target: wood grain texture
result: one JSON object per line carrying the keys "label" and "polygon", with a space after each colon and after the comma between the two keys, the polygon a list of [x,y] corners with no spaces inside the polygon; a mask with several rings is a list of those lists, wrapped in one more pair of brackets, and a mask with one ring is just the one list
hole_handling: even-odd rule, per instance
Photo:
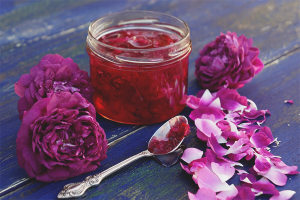
{"label": "wood grain texture", "polygon": [[[49,53],[58,53],[65,57],[71,57],[77,63],[81,69],[89,71],[88,62],[88,56],[85,50],[85,41],[87,34],[87,28],[90,22],[99,17],[109,13],[125,10],[151,10],[167,13],[183,19],[190,26],[193,50],[190,56],[189,75],[189,94],[195,94],[200,89],[194,76],[194,62],[198,55],[199,49],[212,40],[222,32],[229,30],[254,38],[254,46],[260,47],[261,52],[260,57],[265,64],[274,61],[239,92],[256,102],[260,109],[269,109],[273,115],[265,122],[272,130],[274,135],[282,141],[281,146],[272,149],[273,153],[282,156],[284,161],[290,165],[299,165],[299,145],[295,141],[299,140],[299,131],[300,97],[299,52],[292,50],[298,48],[300,43],[300,4],[299,0],[275,1],[268,0],[262,1],[200,1],[196,0],[152,1],[78,1],[74,0],[62,1],[5,1],[0,1],[0,67],[0,145],[1,175],[0,192],[15,184],[11,189],[6,191],[5,199],[17,199],[24,198],[31,199],[48,198],[52,199],[66,183],[83,180],[86,175],[55,183],[42,183],[29,178],[25,171],[18,166],[15,151],[15,145],[16,135],[21,123],[18,118],[17,103],[19,97],[15,94],[13,85],[23,73],[29,73],[29,69],[38,63],[42,56]],[[103,182],[100,187],[92,189],[84,198],[127,199],[187,199],[187,190],[195,193],[197,188],[189,176],[182,171],[179,165],[168,169],[160,167],[153,159],[144,159],[132,164],[127,168],[113,175]],[[144,127],[119,124],[97,116],[97,120],[104,129],[110,142],[124,136],[129,135],[109,149],[108,158],[96,172],[99,172],[128,157],[143,150],[152,134],[161,123]],[[288,183],[284,188],[300,192],[298,175],[289,177]],[[187,146],[200,146],[204,151],[205,147],[193,134],[186,139]],[[293,99],[295,103],[291,106],[282,102],[287,99]],[[191,110],[187,108],[183,112],[187,117]],[[238,184],[238,178],[234,177],[231,181]],[[300,199],[298,192],[293,199]],[[281,56],[291,51],[290,56]]]}
{"label": "wood grain texture", "polygon": [[[300,52],[298,51],[292,55],[283,60],[271,67],[265,69],[250,83],[243,88],[239,90],[240,94],[244,95],[256,102],[259,109],[269,109],[272,115],[268,117],[264,125],[269,126],[273,133],[274,137],[278,137],[281,142],[278,147],[271,146],[271,153],[282,157],[282,160],[289,165],[300,165],[299,128],[300,122],[299,118],[300,110],[299,86],[300,76],[299,62]],[[165,168],[156,163],[152,158],[145,158],[135,162],[106,178],[100,185],[87,191],[83,199],[187,199],[187,191],[195,193],[197,190],[197,186],[192,180],[191,176],[181,169],[179,163],[170,168]],[[147,143],[152,134],[162,123],[150,125],[130,136],[114,145],[108,152],[108,157],[96,171],[89,174],[93,174],[100,172],[128,157],[134,155],[147,148]],[[35,181],[14,192],[4,196],[4,199],[17,199],[21,198],[30,199],[54,199],[56,195],[62,188],[65,184],[83,180],[87,174],[55,183],[43,183]],[[195,147],[205,151],[207,145],[196,137],[196,128],[192,124],[192,132],[185,140],[187,147]],[[278,191],[289,189],[289,190],[300,191],[299,179],[299,175],[289,175],[286,186],[282,187],[277,187]],[[239,185],[239,177],[236,175],[227,182]],[[243,169],[247,169],[254,164],[253,160],[248,162],[242,161],[245,165]],[[294,99],[294,105],[283,103],[287,99]],[[182,114],[187,115],[192,111],[187,107]],[[296,200],[300,198],[300,194],[296,193],[292,199]],[[268,199],[269,196],[263,196],[258,199]],[[265,77],[268,77],[269,81],[265,81]],[[286,82],[276,81],[282,80]],[[296,91],[293,93],[288,91]],[[189,123],[193,124],[190,120]]]}

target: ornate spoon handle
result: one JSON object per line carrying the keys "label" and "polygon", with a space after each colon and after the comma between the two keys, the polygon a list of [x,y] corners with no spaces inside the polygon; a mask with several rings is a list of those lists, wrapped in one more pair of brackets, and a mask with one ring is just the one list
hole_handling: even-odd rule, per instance
{"label": "ornate spoon handle", "polygon": [[111,174],[125,166],[136,160],[140,158],[145,157],[153,156],[155,154],[148,152],[150,151],[146,150],[129,158],[119,163],[100,173],[86,177],[85,181],[75,183],[71,183],[64,186],[63,190],[61,190],[57,197],[61,199],[66,198],[70,198],[79,197],[83,195],[88,188],[99,185],[102,180],[107,176]]}

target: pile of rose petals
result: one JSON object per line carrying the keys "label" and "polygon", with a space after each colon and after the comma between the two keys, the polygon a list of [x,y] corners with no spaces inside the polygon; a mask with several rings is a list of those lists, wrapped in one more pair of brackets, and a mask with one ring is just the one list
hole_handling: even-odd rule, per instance
{"label": "pile of rose petals", "polygon": [[30,70],[30,74],[23,74],[15,85],[15,92],[21,97],[18,103],[19,117],[23,121],[17,135],[17,156],[19,165],[24,168],[30,177],[35,178],[40,181],[48,182],[62,180],[82,174],[94,171],[107,156],[106,153],[108,147],[105,133],[96,120],[96,110],[92,103],[92,98],[93,88],[87,72],[80,70],[77,64],[70,58],[64,58],[58,54],[52,55],[49,54],[43,57],[39,63]]}
{"label": "pile of rose petals", "polygon": [[[191,200],[197,199],[214,200],[227,200],[231,199],[240,200],[246,199],[251,200],[262,194],[272,195],[271,200],[284,200],[289,199],[296,193],[290,190],[278,191],[274,185],[281,186],[286,184],[287,178],[286,174],[299,174],[297,170],[297,166],[288,166],[277,156],[270,153],[268,146],[272,143],[278,141],[273,136],[269,127],[259,125],[266,120],[266,115],[271,113],[267,110],[258,110],[254,102],[239,94],[236,90],[222,88],[218,92],[212,93],[207,90],[198,92],[197,96],[187,96],[181,101],[193,109],[189,117],[194,120],[197,128],[197,135],[200,140],[207,142],[207,147],[204,158],[202,151],[195,148],[190,148],[186,149],[181,159],[189,165],[181,164],[182,168],[188,173],[192,175],[193,180],[199,187],[197,194],[187,193]],[[243,157],[247,160],[254,159],[254,166],[249,169],[249,172],[240,169],[243,165],[239,162]],[[230,179],[236,172],[240,176],[241,186],[228,185],[226,181]]]}

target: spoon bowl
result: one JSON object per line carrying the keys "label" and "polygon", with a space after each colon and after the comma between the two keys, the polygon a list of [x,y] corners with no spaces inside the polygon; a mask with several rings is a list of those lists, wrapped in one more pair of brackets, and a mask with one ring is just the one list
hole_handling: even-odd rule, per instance
{"label": "spoon bowl", "polygon": [[[180,115],[174,117],[163,124],[153,135],[150,139],[148,143],[148,150],[155,155],[163,155],[171,153],[175,151],[181,144],[185,137],[189,132],[188,119],[184,116],[180,116]],[[153,145],[156,141],[161,143],[161,147],[163,144],[168,145],[168,149],[156,149],[152,150]],[[174,131],[179,134],[172,135],[171,133],[174,133]],[[173,142],[168,142],[172,137]]]}
{"label": "spoon bowl", "polygon": [[[148,146],[148,150],[143,151],[111,167],[100,173],[86,177],[84,181],[76,183],[71,183],[64,186],[63,190],[61,190],[57,197],[60,199],[81,197],[85,192],[88,188],[99,185],[104,178],[125,166],[134,161],[140,158],[144,157],[148,157],[156,155],[163,155],[171,153],[175,151],[181,144],[185,137],[189,132],[189,127],[187,118],[184,116],[175,116],[162,125],[153,135],[149,141]],[[167,145],[168,149],[163,146]],[[160,151],[162,147],[163,151]],[[154,146],[153,151],[151,150]]]}

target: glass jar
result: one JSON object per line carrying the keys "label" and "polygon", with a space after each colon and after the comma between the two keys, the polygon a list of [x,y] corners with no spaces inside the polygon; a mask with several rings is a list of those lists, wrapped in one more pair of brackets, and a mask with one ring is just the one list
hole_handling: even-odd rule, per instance
{"label": "glass jar", "polygon": [[179,19],[173,16],[161,13],[148,11],[127,11],[118,13],[110,14],[96,20],[90,24],[87,39],[86,48],[90,58],[90,70],[91,80],[95,90],[93,97],[95,108],[99,114],[108,119],[118,122],[129,124],[150,124],[167,120],[181,112],[186,105],[179,103],[187,92],[188,74],[188,57],[191,51],[190,31],[186,23]]}

